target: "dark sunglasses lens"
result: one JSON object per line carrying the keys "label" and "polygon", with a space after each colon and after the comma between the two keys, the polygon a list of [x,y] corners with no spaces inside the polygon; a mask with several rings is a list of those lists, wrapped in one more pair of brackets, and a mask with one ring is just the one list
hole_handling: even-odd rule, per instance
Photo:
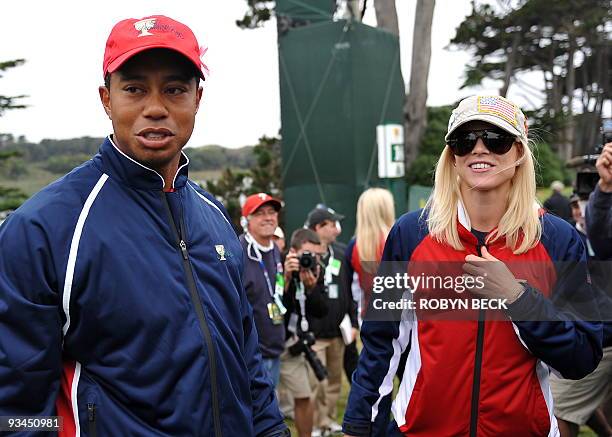
{"label": "dark sunglasses lens", "polygon": [[485,131],[483,134],[483,138],[485,145],[491,152],[495,154],[502,155],[508,152],[511,148],[514,143],[515,139],[513,136],[503,133],[492,131]]}
{"label": "dark sunglasses lens", "polygon": [[472,132],[455,132],[449,139],[448,144],[450,148],[454,155],[459,156],[464,156],[471,152],[475,146],[478,138],[478,136]]}

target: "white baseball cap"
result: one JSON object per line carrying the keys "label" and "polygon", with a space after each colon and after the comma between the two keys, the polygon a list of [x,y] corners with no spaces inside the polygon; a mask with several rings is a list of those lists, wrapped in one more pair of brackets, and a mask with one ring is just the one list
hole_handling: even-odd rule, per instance
{"label": "white baseball cap", "polygon": [[466,123],[471,121],[478,120],[490,123],[516,136],[526,148],[529,144],[527,139],[528,131],[527,119],[519,107],[509,100],[501,96],[471,96],[462,100],[459,104],[453,111],[449,120],[448,131],[445,137],[445,141],[448,141],[449,137],[457,128]]}

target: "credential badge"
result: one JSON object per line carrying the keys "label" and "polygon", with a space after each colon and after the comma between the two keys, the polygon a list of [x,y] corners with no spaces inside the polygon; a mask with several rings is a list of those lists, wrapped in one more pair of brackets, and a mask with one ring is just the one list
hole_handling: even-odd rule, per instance
{"label": "credential badge", "polygon": [[226,261],[225,253],[225,249],[223,245],[215,245],[215,247],[219,261]]}
{"label": "credential badge", "polygon": [[155,26],[156,20],[155,18],[148,18],[139,21],[135,23],[134,24],[135,29],[141,32],[138,36],[139,37],[148,36],[152,36],[153,34],[147,31],[149,31]]}

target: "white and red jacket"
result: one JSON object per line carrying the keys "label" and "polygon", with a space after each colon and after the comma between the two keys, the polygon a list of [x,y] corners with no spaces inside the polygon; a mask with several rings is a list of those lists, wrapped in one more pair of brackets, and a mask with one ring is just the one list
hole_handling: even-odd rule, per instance
{"label": "white and red jacket", "polygon": [[[543,235],[537,246],[520,255],[514,255],[502,238],[488,246],[489,253],[506,264],[517,278],[526,280],[525,292],[505,310],[469,310],[453,320],[453,312],[444,320],[444,314],[415,310],[399,321],[376,321],[365,319],[361,333],[363,348],[353,380],[342,428],[346,434],[357,436],[467,436],[498,437],[557,436],[558,431],[548,379],[551,368],[565,378],[580,379],[595,369],[602,355],[602,324],[596,320],[584,321],[558,308],[555,300],[569,294],[588,305],[592,301],[587,276],[584,247],[575,229],[562,220],[548,214],[542,214]],[[403,215],[393,227],[386,242],[381,268],[393,261],[404,266],[402,270],[414,276],[438,263],[448,269],[456,261],[456,276],[462,273],[460,266],[467,254],[480,254],[478,239],[470,230],[469,220],[460,207],[458,229],[465,250],[457,250],[431,237],[420,211]],[[402,379],[392,406],[391,398],[396,372]],[[560,269],[555,262],[570,262],[571,268]],[[395,420],[389,423],[391,411]]]}

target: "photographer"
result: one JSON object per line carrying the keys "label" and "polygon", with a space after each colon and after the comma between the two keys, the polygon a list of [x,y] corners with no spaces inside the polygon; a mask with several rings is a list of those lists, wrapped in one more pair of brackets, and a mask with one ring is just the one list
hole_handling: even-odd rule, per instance
{"label": "photographer", "polygon": [[[577,173],[577,190],[580,195],[572,205],[576,227],[589,253],[589,267],[591,279],[594,289],[599,290],[599,309],[605,323],[603,357],[595,370],[584,378],[576,381],[551,377],[550,385],[554,400],[554,412],[558,422],[561,437],[577,437],[581,425],[588,425],[599,435],[612,435],[612,429],[602,409],[610,392],[612,377],[612,348],[610,344],[610,271],[603,261],[612,259],[612,141],[604,139],[605,145],[599,154],[597,149],[594,154],[581,157],[583,164],[590,166],[594,163],[600,180],[593,179],[592,169],[588,167]],[[589,200],[586,206],[586,230],[582,227],[584,223],[580,203],[590,195]],[[606,134],[604,127],[604,138]]]}
{"label": "photographer", "polygon": [[595,165],[600,178],[594,191],[589,200],[586,210],[586,220],[587,234],[594,250],[597,256],[602,260],[608,260],[612,259],[612,142],[606,143],[597,160]]}
{"label": "photographer", "polygon": [[311,398],[314,389],[309,379],[309,366],[320,377],[324,378],[326,374],[325,370],[311,348],[315,338],[310,330],[310,320],[312,316],[323,317],[327,311],[324,285],[320,262],[320,258],[322,250],[319,237],[313,231],[306,229],[299,229],[292,234],[290,249],[284,262],[285,280],[285,292],[283,298],[283,303],[287,310],[285,316],[286,340],[286,348],[281,357],[280,380],[294,399],[294,418],[299,437],[310,436],[312,431],[314,410]]}
{"label": "photographer", "polygon": [[[562,379],[553,375],[550,379],[550,386],[554,401],[554,410],[558,423],[561,437],[574,437],[578,436],[580,426],[587,425],[599,435],[612,436],[612,429],[600,405],[605,404],[605,400],[612,387],[612,347],[604,347],[603,356],[597,368],[583,379],[577,380]],[[591,244],[586,234],[584,212],[587,196],[575,194],[569,200],[575,227],[587,251],[592,285],[603,292],[601,296],[600,310],[605,321],[610,312],[610,300],[606,298],[606,288],[609,288],[611,276],[609,271],[593,252]]]}

